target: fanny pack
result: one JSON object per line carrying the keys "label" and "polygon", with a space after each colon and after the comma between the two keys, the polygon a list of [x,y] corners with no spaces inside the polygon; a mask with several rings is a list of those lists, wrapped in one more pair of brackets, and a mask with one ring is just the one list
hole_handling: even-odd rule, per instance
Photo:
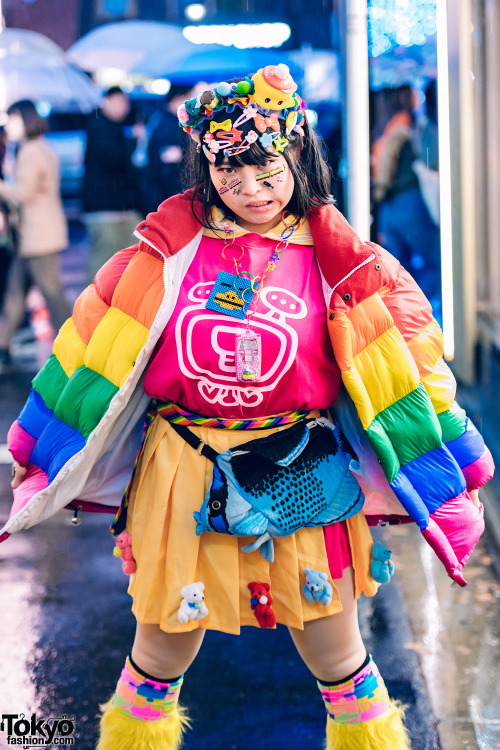
{"label": "fanny pack", "polygon": [[359,484],[350,470],[351,461],[356,458],[344,434],[325,417],[318,417],[232,448],[222,453],[218,453],[198,437],[188,428],[171,422],[170,426],[201,455],[213,462],[213,480],[199,511],[194,513],[197,536],[207,531],[240,536],[257,536],[256,540],[242,548],[246,553],[258,550],[269,563],[274,561],[273,537],[290,535],[302,528],[329,525],[354,515],[361,510],[364,500]]}

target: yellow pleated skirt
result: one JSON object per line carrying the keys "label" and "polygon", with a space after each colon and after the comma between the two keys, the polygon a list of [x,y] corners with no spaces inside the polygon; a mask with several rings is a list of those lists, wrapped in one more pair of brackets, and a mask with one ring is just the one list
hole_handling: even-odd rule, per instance
{"label": "yellow pleated skirt", "polygon": [[[267,563],[257,551],[246,553],[240,549],[256,537],[237,538],[230,535],[208,532],[196,537],[193,512],[199,510],[212,480],[213,464],[187,444],[163,418],[157,416],[149,431],[137,468],[130,494],[127,527],[132,539],[132,549],[138,570],[131,576],[129,592],[133,600],[132,610],[138,622],[145,624],[158,624],[165,632],[184,632],[200,627],[238,634],[242,625],[259,626],[250,605],[249,582],[267,582],[271,585],[272,606],[277,622],[301,630],[305,622],[343,611],[337,587],[329,576],[334,592],[331,604],[309,603],[301,592],[305,582],[304,568],[309,568],[330,573],[322,528],[305,528],[290,536],[274,539],[275,561]],[[370,597],[376,593],[377,585],[370,576],[371,535],[362,512],[347,520],[357,597],[361,592]],[[203,582],[208,615],[199,621],[191,620],[184,626],[179,623],[177,614],[182,600],[181,589],[192,582]],[[193,432],[219,453],[256,438],[255,432],[192,427]],[[259,438],[286,427],[258,431]]]}

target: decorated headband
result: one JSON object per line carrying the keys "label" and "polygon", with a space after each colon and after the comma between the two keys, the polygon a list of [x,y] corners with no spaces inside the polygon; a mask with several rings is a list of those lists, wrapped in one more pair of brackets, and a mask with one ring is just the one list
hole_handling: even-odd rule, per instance
{"label": "decorated headband", "polygon": [[[273,147],[281,153],[289,144],[288,135],[294,130],[302,133],[303,112],[305,104],[296,92],[297,87],[286,64],[266,66],[251,77],[235,83],[221,82],[212,90],[205,91],[197,97],[188,100],[179,106],[177,113],[179,125],[200,145],[210,162],[215,162],[216,154],[222,151],[226,157],[246,151],[258,139],[264,148]],[[285,120],[285,136],[282,135],[280,120]]]}

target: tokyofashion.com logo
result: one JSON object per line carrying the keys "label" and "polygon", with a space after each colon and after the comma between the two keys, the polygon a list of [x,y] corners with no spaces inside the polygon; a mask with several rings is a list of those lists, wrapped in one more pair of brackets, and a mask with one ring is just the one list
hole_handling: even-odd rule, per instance
{"label": "tokyofashion.com logo", "polygon": [[29,716],[22,714],[1,714],[0,730],[6,734],[7,744],[13,746],[20,746],[24,748],[56,746],[74,746],[75,718],[64,715],[47,719],[39,718],[35,712]]}

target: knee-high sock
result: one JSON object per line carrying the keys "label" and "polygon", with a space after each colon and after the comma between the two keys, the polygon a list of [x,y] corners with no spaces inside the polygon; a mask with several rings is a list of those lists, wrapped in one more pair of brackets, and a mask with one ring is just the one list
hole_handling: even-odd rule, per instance
{"label": "knee-high sock", "polygon": [[184,728],[190,724],[184,710],[178,704],[179,693],[183,682],[183,676],[169,682],[159,680],[144,674],[127,658],[114,694],[105,709],[100,726],[100,737],[97,750],[175,750],[179,749]]}
{"label": "knee-high sock", "polygon": [[142,674],[132,663],[128,656],[119,680],[112,701],[113,706],[120,707],[123,713],[131,718],[141,719],[146,721],[153,720],[165,719],[171,716],[178,703],[179,696],[183,681],[183,675],[172,682],[163,682]]}
{"label": "knee-high sock", "polygon": [[403,724],[404,710],[398,703],[390,700],[385,684],[371,656],[369,654],[365,661],[357,671],[340,681],[327,684],[317,681],[328,713],[326,750],[401,750],[411,750],[410,740]]}

